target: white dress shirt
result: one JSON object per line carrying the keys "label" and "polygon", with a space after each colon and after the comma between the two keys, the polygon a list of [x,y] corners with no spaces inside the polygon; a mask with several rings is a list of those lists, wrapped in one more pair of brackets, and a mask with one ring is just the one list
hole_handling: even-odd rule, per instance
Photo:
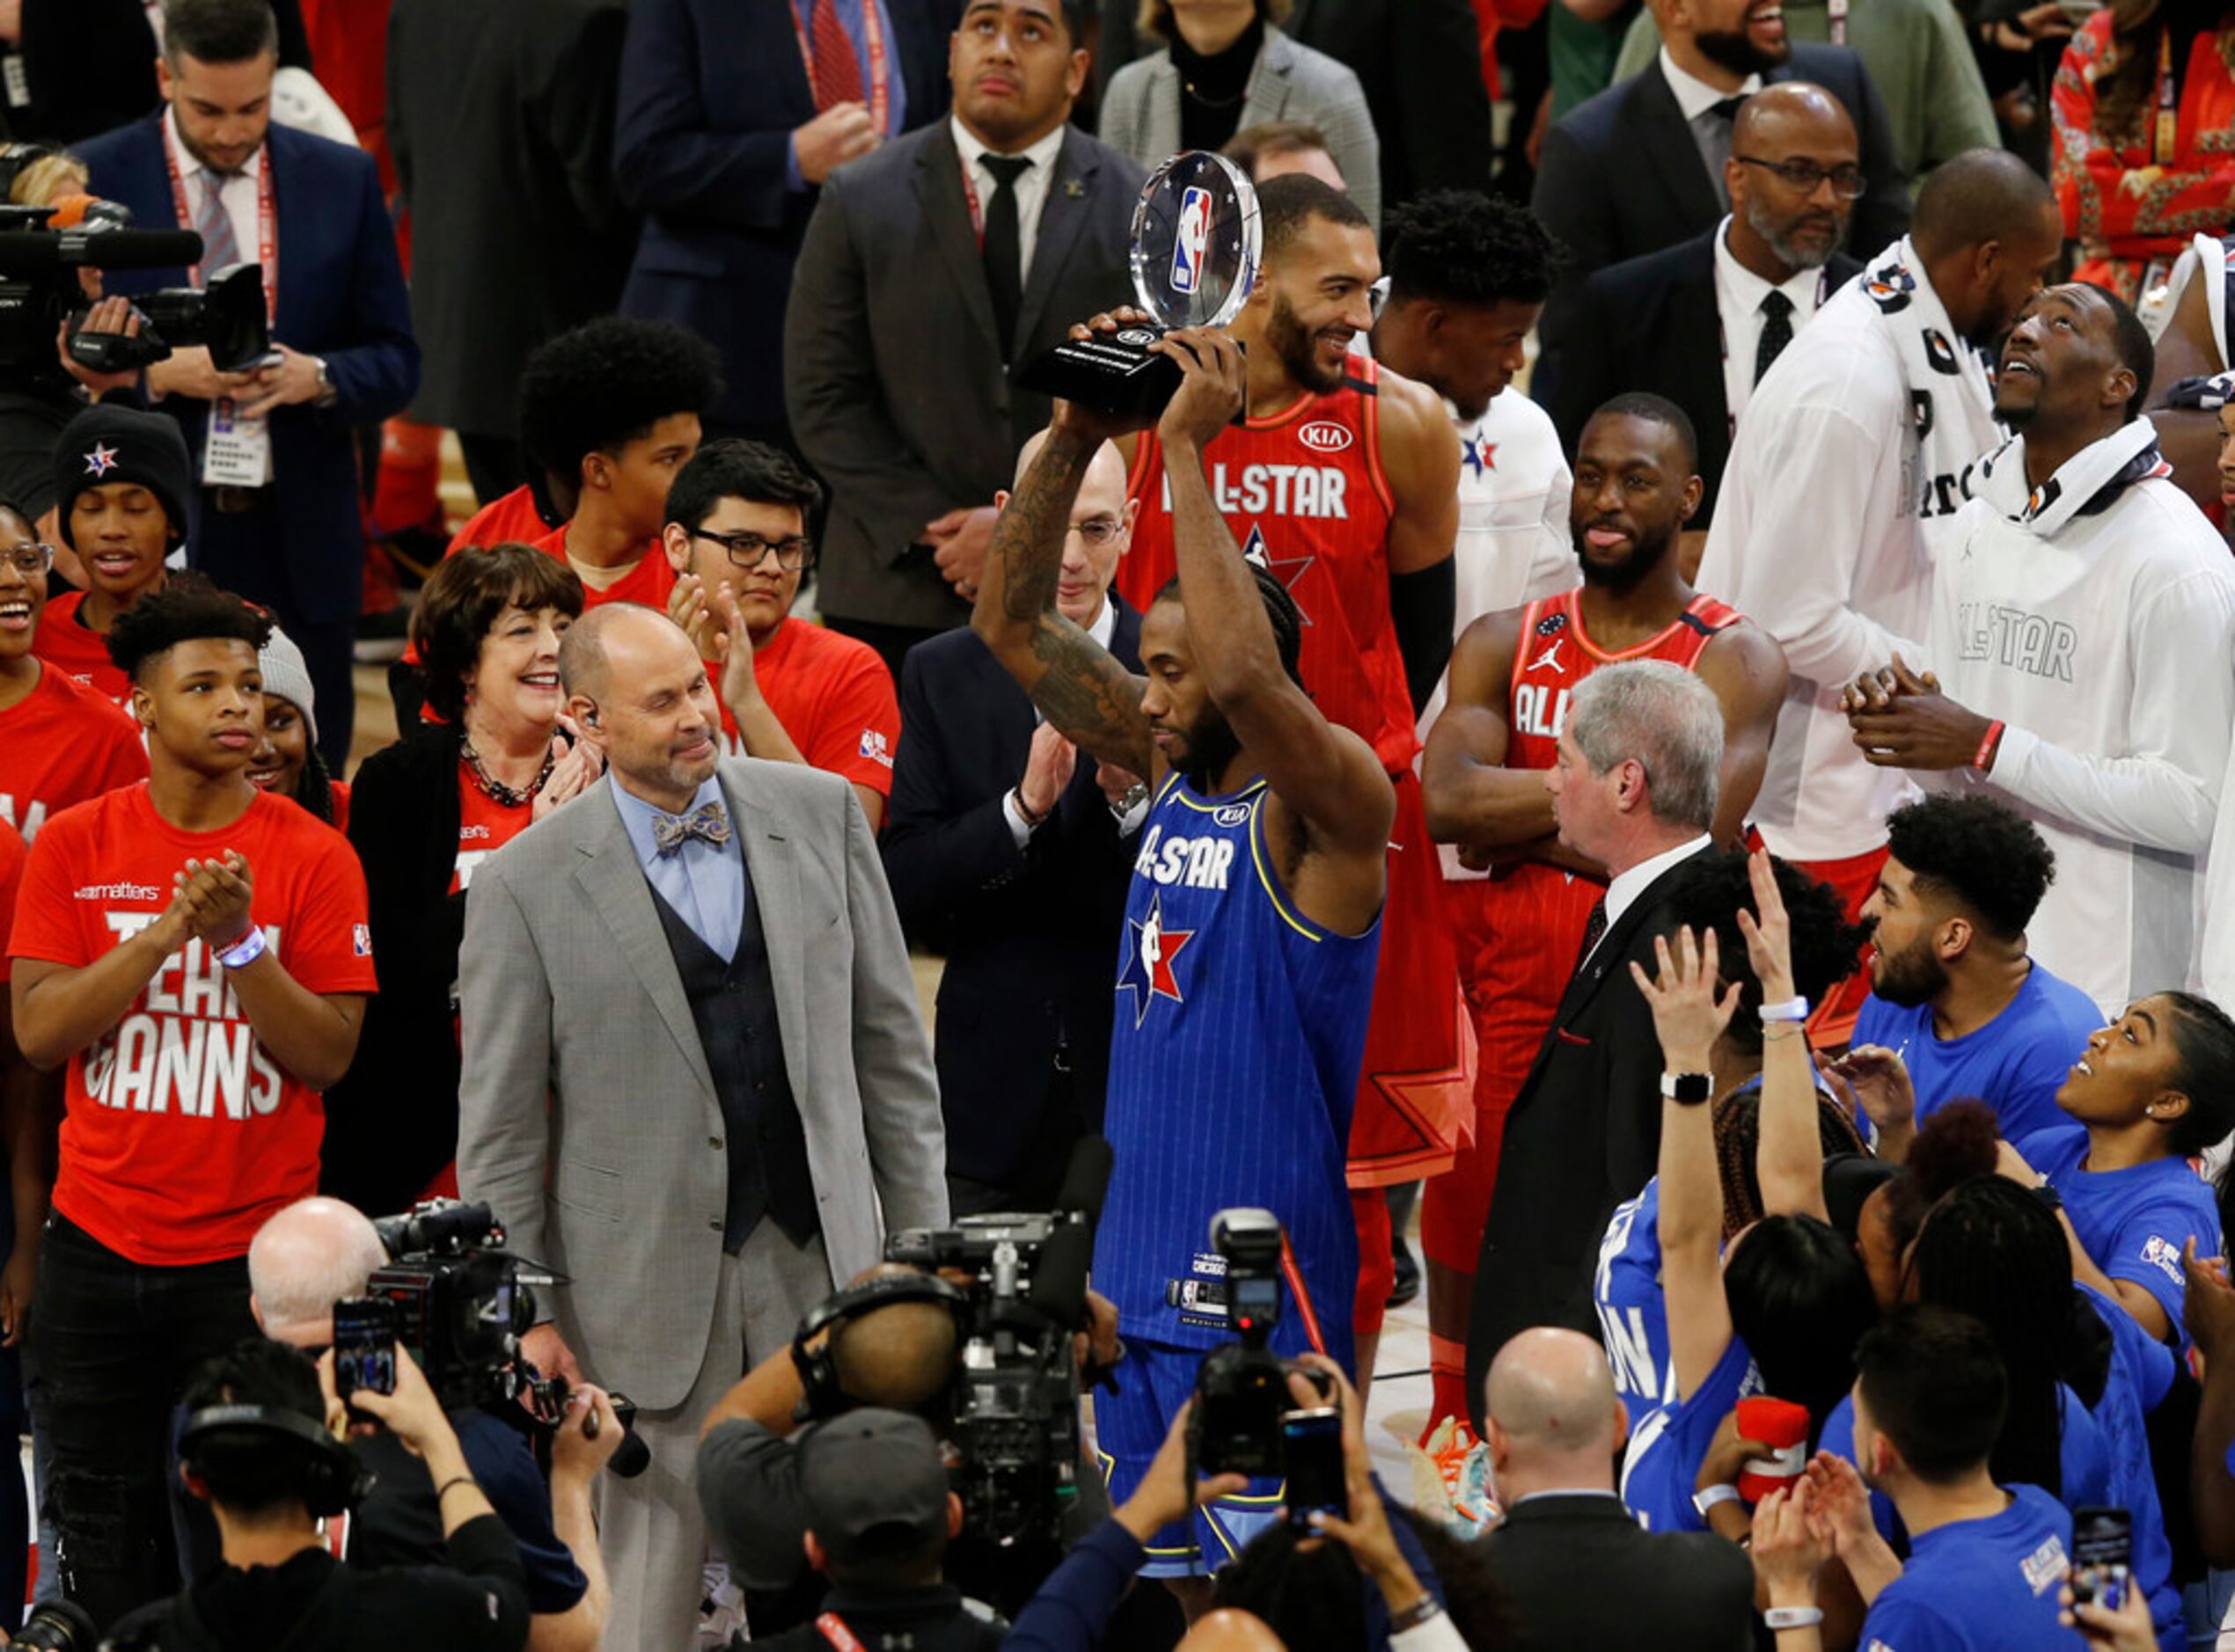
{"label": "white dress shirt", "polygon": [[[260,145],[239,171],[223,184],[219,198],[231,224],[240,261],[255,262],[260,260],[259,188],[265,152]],[[207,187],[204,164],[182,141],[177,128],[175,112],[166,108],[163,127],[165,141],[178,168],[185,199],[186,216],[179,227],[187,230],[195,230]]]}
{"label": "white dress shirt", "polygon": [[[1017,178],[1015,186],[1017,202],[1020,257],[1020,290],[1030,280],[1039,223],[1053,179],[1066,128],[1060,125],[1020,154],[1032,164]],[[982,231],[983,218],[999,186],[993,173],[982,164],[982,157],[993,151],[967,129],[958,117],[950,116],[951,135],[968,170],[978,199],[979,217],[977,227]]]}
{"label": "white dress shirt", "polygon": [[1759,74],[1749,75],[1738,89],[1728,93],[1693,76],[1677,65],[1665,45],[1659,54],[1659,67],[1677,100],[1682,113],[1691,132],[1718,201],[1727,208],[1729,202],[1723,174],[1723,163],[1731,154],[1732,121],[1711,113],[1716,105],[1732,97],[1748,97],[1762,88]]}
{"label": "white dress shirt", "polygon": [[[1020,851],[1025,847],[1034,829],[1024,818],[1018,807],[1018,787],[1014,786],[1002,798],[1002,811],[1014,841]],[[1115,628],[1115,606],[1105,589],[1103,601],[1096,619],[1087,629],[1089,639],[1105,651],[1109,648]],[[1033,707],[1036,728],[1044,720],[1037,704]],[[1125,830],[1129,831],[1139,824],[1136,821]]]}
{"label": "white dress shirt", "polygon": [[1792,305],[1790,320],[1795,336],[1812,319],[1824,295],[1828,281],[1823,269],[1802,270],[1782,284],[1773,284],[1743,266],[1728,249],[1727,238],[1732,218],[1727,215],[1718,228],[1714,243],[1717,299],[1723,340],[1723,366],[1727,410],[1733,431],[1755,388],[1756,357],[1764,320],[1761,306],[1771,290],[1781,291]]}
{"label": "white dress shirt", "polygon": [[1613,876],[1602,898],[1606,915],[1606,928],[1600,939],[1617,925],[1625,912],[1661,874],[1711,844],[1709,835],[1702,833],[1689,840]]}

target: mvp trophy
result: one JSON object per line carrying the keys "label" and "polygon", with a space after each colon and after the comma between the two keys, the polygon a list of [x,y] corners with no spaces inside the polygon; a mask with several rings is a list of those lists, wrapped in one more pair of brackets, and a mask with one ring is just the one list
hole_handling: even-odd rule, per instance
{"label": "mvp trophy", "polygon": [[1131,268],[1140,306],[1162,325],[1129,325],[1112,335],[1064,342],[1030,363],[1019,380],[1024,387],[1112,414],[1150,415],[1161,412],[1178,388],[1182,376],[1177,364],[1148,348],[1169,330],[1195,326],[1224,327],[1240,312],[1255,282],[1261,253],[1260,209],[1250,181],[1232,162],[1208,151],[1185,151],[1165,161],[1148,179],[1133,217]]}

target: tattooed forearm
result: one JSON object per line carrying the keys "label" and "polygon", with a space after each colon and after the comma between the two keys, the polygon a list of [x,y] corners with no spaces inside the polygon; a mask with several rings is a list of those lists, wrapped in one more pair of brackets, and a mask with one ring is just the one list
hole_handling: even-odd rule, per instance
{"label": "tattooed forearm", "polygon": [[1029,623],[1053,605],[1071,509],[1095,452],[1094,446],[1059,430],[1052,431],[1000,514],[988,552],[986,574],[1000,586],[1000,610],[1011,624]]}
{"label": "tattooed forearm", "polygon": [[1032,637],[1032,654],[1043,668],[1031,687],[1030,695],[1050,723],[1093,756],[1145,777],[1150,773],[1154,749],[1140,706],[1144,684],[1078,626],[1058,613],[1044,615]]}

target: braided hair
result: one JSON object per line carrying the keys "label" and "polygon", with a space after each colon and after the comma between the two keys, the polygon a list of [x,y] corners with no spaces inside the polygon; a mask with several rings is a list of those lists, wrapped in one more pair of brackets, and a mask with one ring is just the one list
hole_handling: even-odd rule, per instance
{"label": "braided hair", "polygon": [[[1283,581],[1256,561],[1248,564],[1271,627],[1280,663],[1292,682],[1303,687],[1300,665],[1303,621],[1301,610]],[[1154,603],[1171,602],[1185,605],[1180,578],[1175,574],[1156,594]]]}
{"label": "braided hair", "polygon": [[[1714,1109],[1713,1130],[1724,1214],[1724,1237],[1726,1242],[1741,1230],[1765,1217],[1757,1167],[1761,1096],[1759,1089],[1749,1087],[1724,1097]],[[1816,1097],[1820,1141],[1823,1156],[1865,1153],[1868,1148],[1843,1107],[1819,1092]]]}

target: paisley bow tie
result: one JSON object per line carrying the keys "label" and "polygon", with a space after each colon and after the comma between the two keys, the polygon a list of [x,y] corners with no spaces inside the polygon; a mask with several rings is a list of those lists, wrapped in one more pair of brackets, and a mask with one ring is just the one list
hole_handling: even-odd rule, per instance
{"label": "paisley bow tie", "polygon": [[652,822],[658,855],[664,857],[677,852],[688,838],[697,837],[718,847],[729,843],[731,830],[722,803],[710,800],[685,817],[656,813]]}

